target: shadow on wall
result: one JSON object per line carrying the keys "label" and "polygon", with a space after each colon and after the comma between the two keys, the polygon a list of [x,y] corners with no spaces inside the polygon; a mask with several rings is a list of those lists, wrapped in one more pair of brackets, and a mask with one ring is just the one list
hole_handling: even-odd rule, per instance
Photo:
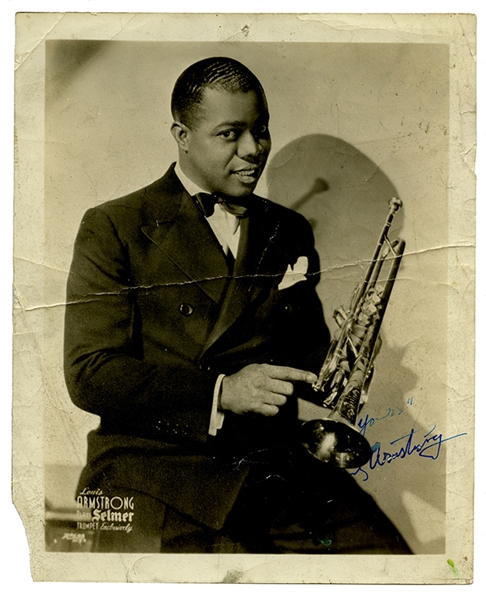
{"label": "shadow on wall", "polygon": [[[321,280],[318,290],[331,331],[336,328],[332,315],[335,309],[341,305],[348,307],[353,290],[362,279],[371,259],[388,212],[388,201],[393,197],[399,197],[397,190],[384,172],[371,160],[356,148],[341,139],[327,135],[316,134],[298,138],[276,153],[267,168],[269,198],[304,215],[312,225],[321,262]],[[406,409],[407,400],[419,382],[416,374],[401,364],[404,350],[387,342],[386,315],[382,332],[383,343],[376,365],[368,411],[375,416],[387,414],[391,406],[401,419],[392,425],[401,429],[389,433],[396,438],[413,428],[417,431],[421,426]],[[377,497],[386,499],[381,503],[393,519],[389,507],[398,518],[394,520],[415,553],[439,553],[444,551],[444,537],[425,543],[420,541],[404,505],[405,492],[413,494],[444,514],[445,510],[445,497],[443,493],[431,493],[427,485],[416,472],[411,474],[409,469],[397,468],[393,478],[390,471],[382,474],[376,486]],[[392,241],[400,236],[405,206],[395,216],[389,236]],[[407,300],[400,298],[399,279],[390,299],[400,306]],[[377,440],[369,439],[371,445]],[[367,484],[362,485],[368,492]]]}
{"label": "shadow on wall", "polygon": [[[309,135],[294,140],[275,155],[268,166],[267,175],[270,199],[295,210],[304,215],[312,224],[321,261],[321,279],[319,293],[327,315],[331,315],[334,308],[349,299],[354,286],[363,276],[371,258],[380,232],[388,212],[388,200],[398,196],[398,192],[386,175],[377,165],[357,149],[341,139],[326,135]],[[403,222],[403,213],[406,208],[402,208],[395,216],[390,233],[390,239],[396,238]]]}
{"label": "shadow on wall", "polygon": [[46,91],[48,101],[56,98],[63,93],[64,89],[94,60],[109,46],[111,42],[106,40],[48,40],[46,49],[48,58],[46,61]]}

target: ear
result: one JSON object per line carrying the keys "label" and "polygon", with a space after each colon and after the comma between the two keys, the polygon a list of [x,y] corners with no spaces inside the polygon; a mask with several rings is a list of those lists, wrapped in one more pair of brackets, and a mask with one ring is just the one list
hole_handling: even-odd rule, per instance
{"label": "ear", "polygon": [[186,153],[188,152],[189,135],[190,131],[188,127],[179,121],[175,121],[171,127],[171,133],[175,140],[180,150]]}

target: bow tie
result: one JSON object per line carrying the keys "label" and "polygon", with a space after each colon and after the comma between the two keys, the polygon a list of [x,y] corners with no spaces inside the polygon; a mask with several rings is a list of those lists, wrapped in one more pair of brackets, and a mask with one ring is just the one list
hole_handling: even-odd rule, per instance
{"label": "bow tie", "polygon": [[195,194],[196,201],[206,218],[211,217],[214,213],[214,208],[215,204],[220,204],[223,209],[237,217],[240,218],[244,217],[249,207],[242,204],[247,201],[242,198],[242,202],[234,203],[218,197],[214,194],[202,193]]}

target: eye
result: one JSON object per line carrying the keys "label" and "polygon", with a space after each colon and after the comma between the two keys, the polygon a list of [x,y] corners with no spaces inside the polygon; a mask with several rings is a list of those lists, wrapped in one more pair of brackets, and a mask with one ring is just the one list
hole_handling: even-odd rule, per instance
{"label": "eye", "polygon": [[225,130],[217,134],[221,137],[226,140],[236,140],[237,138],[237,132],[234,130]]}
{"label": "eye", "polygon": [[263,137],[267,136],[269,132],[268,125],[267,125],[264,124],[257,127],[254,132],[254,135],[258,137]]}

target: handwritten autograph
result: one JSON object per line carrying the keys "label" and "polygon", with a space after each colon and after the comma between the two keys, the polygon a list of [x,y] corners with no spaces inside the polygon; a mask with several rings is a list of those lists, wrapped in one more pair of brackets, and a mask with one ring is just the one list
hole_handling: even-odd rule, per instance
{"label": "handwritten autograph", "polygon": [[381,443],[377,441],[372,447],[372,454],[367,464],[360,467],[350,474],[354,476],[363,475],[363,482],[369,480],[369,474],[368,470],[373,470],[391,463],[395,460],[407,458],[413,455],[423,458],[427,458],[435,460],[439,457],[443,443],[468,434],[465,432],[446,438],[440,433],[434,433],[436,426],[435,424],[423,437],[423,441],[416,442],[418,435],[417,431],[412,427],[410,432],[390,442],[390,446],[394,446],[395,451],[391,452],[382,450]]}
{"label": "handwritten autograph", "polygon": [[361,435],[366,435],[367,428],[369,427],[371,428],[376,422],[384,419],[402,414],[403,410],[399,409],[396,410],[390,407],[389,406],[387,413],[382,416],[378,417],[371,417],[368,413],[364,418],[360,418],[357,425],[360,429]]}

